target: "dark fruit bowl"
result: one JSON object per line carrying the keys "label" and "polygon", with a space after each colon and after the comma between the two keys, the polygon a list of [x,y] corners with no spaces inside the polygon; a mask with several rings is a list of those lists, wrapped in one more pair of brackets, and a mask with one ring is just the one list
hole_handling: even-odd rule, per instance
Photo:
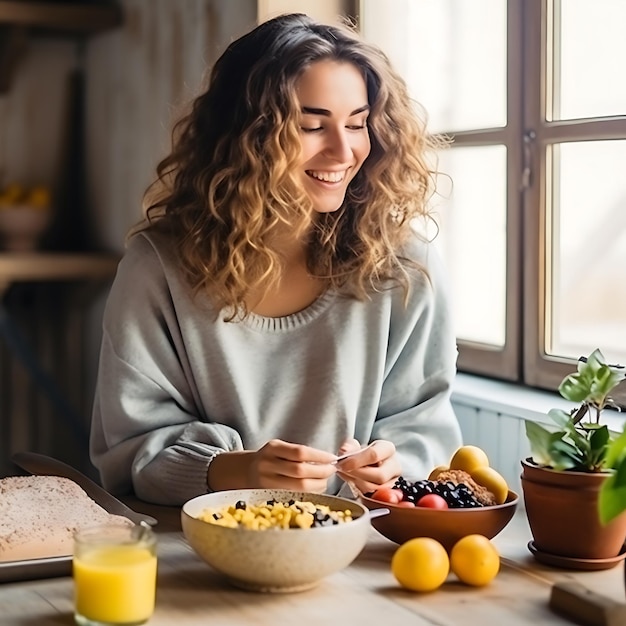
{"label": "dark fruit bowl", "polygon": [[376,500],[363,495],[359,496],[359,501],[369,509],[388,508],[389,514],[371,519],[372,526],[381,534],[396,543],[401,544],[415,537],[430,537],[436,539],[449,551],[458,540],[469,534],[481,534],[491,539],[504,529],[513,517],[520,497],[515,492],[509,491],[506,501],[499,505],[470,508],[453,508],[441,510],[422,507],[404,507]]}

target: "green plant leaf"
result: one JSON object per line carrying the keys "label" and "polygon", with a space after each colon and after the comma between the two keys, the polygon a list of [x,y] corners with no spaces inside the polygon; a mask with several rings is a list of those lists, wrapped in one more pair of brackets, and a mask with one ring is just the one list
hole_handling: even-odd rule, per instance
{"label": "green plant leaf", "polygon": [[606,465],[616,471],[603,483],[599,494],[598,505],[599,516],[601,523],[606,524],[626,510],[626,424],[624,430],[620,435],[609,443],[606,454]]}
{"label": "green plant leaf", "polygon": [[606,449],[610,440],[610,435],[608,427],[605,425],[589,429],[590,434],[589,438],[590,448],[592,452],[600,451],[604,454],[606,453]]}
{"label": "green plant leaf", "polygon": [[600,490],[598,502],[599,516],[602,524],[607,524],[626,510],[626,484],[622,484],[618,483],[617,478],[618,473],[610,476],[604,482]]}
{"label": "green plant leaf", "polygon": [[561,438],[561,434],[552,430],[541,424],[526,419],[525,424],[526,435],[530,445],[532,458],[538,465],[551,465],[552,461],[550,450],[554,441]]}
{"label": "green plant leaf", "polygon": [[626,453],[616,468],[614,486],[619,488],[626,487]]}
{"label": "green plant leaf", "polygon": [[561,428],[567,428],[571,423],[571,418],[570,414],[565,411],[561,409],[549,409],[548,415],[552,420],[555,424]]}
{"label": "green plant leaf", "polygon": [[585,359],[579,359],[577,366],[577,371],[565,377],[558,388],[559,392],[564,398],[577,403],[583,402],[589,398],[591,391],[596,371],[605,360],[602,354],[599,350],[595,350]]}
{"label": "green plant leaf", "polygon": [[584,401],[590,394],[590,381],[585,380],[585,377],[578,374],[569,374],[561,383],[558,390],[562,397],[573,402],[579,403]]}
{"label": "green plant leaf", "polygon": [[608,467],[615,468],[622,464],[617,462],[626,454],[626,424],[624,430],[618,437],[614,439],[608,447],[606,457],[606,463]]}
{"label": "green plant leaf", "polygon": [[577,447],[568,442],[561,439],[558,439],[551,442],[550,452],[551,466],[555,469],[561,471],[571,469],[582,469],[584,461],[582,456],[578,451]]}
{"label": "green plant leaf", "polygon": [[585,359],[579,360],[576,373],[572,373],[564,378],[559,387],[559,393],[568,400],[579,403],[589,403],[601,409],[611,402],[608,394],[626,377],[626,369],[621,366],[607,364],[601,351],[597,348]]}

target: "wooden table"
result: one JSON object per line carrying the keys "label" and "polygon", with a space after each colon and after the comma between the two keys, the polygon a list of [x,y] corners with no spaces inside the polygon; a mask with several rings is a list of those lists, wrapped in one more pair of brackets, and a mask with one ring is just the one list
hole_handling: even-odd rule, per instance
{"label": "wooden table", "polygon": [[[136,510],[152,514],[159,519],[159,566],[156,610],[148,626],[226,626],[241,625],[274,626],[298,623],[311,625],[356,626],[408,625],[467,626],[567,625],[573,623],[552,612],[548,607],[551,585],[557,581],[578,581],[590,589],[622,602],[624,598],[623,564],[605,571],[579,572],[554,569],[536,563],[526,546],[530,536],[523,510],[519,511],[506,529],[494,541],[502,553],[502,568],[496,579],[486,588],[471,588],[457,582],[453,576],[437,591],[427,594],[417,594],[401,589],[390,572],[390,559],[397,546],[372,530],[371,537],[362,553],[348,568],[327,578],[316,589],[294,594],[262,594],[240,591],[228,585],[188,547],[180,531],[179,509],[131,503]],[[0,585],[0,623],[4,626],[71,626],[73,622],[73,590],[71,577]]]}

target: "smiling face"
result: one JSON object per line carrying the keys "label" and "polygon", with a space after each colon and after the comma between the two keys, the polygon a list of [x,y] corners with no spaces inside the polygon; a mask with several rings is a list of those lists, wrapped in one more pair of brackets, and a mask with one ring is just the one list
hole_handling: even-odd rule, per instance
{"label": "smiling face", "polygon": [[302,184],[318,213],[329,213],[337,210],[343,202],[349,182],[354,178],[370,152],[370,140],[367,125],[369,110],[365,81],[357,67],[349,63],[326,60],[313,63],[298,80],[297,93],[301,109],[300,129],[301,151],[300,172]]}

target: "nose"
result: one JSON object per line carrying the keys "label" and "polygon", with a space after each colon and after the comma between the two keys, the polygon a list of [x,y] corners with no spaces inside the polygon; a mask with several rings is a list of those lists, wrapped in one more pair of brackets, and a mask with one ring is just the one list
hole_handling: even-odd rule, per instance
{"label": "nose", "polygon": [[345,128],[342,127],[334,129],[327,135],[328,139],[325,151],[328,156],[339,162],[344,163],[348,162],[351,160],[353,152],[349,136]]}

